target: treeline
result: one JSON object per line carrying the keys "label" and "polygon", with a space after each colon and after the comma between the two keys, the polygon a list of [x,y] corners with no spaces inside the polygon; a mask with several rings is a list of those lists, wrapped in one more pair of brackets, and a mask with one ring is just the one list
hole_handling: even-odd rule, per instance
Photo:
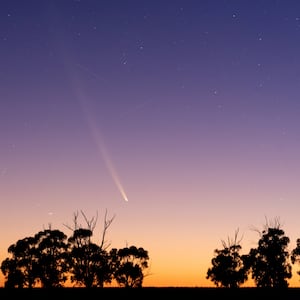
{"label": "treeline", "polygon": [[[119,249],[113,248],[108,251],[109,245],[105,240],[106,233],[114,218],[107,219],[107,214],[105,213],[103,230],[101,240],[99,244],[92,242],[92,237],[97,221],[97,217],[89,220],[82,211],[81,213],[86,223],[85,229],[81,227],[78,222],[79,213],[74,214],[73,226],[66,226],[73,232],[69,237],[60,230],[54,230],[50,227],[32,236],[19,240],[8,248],[9,257],[4,260],[1,265],[1,270],[5,277],[5,288],[32,288],[36,287],[49,288],[57,288],[64,287],[69,282],[75,286],[90,288],[102,288],[115,282],[119,287],[137,288],[142,287],[148,265],[149,258],[148,251],[141,247],[132,246]],[[267,222],[262,231],[257,230],[259,238],[256,248],[251,248],[248,254],[241,254],[242,248],[237,229],[233,238],[222,242],[222,249],[214,249],[214,256],[211,260],[211,267],[207,269],[206,279],[211,280],[217,287],[228,288],[238,288],[251,277],[258,288],[286,288],[290,285],[288,281],[292,276],[292,265],[300,262],[300,239],[297,239],[296,247],[289,252],[288,247],[290,240],[285,234],[278,219],[274,219],[273,225]],[[296,273],[300,276],[300,270]]]}
{"label": "treeline", "polygon": [[[296,247],[289,252],[288,247],[290,240],[286,235],[282,228],[278,218],[274,218],[273,224],[266,223],[262,231],[257,230],[260,236],[256,248],[251,248],[248,254],[241,255],[242,246],[241,245],[241,240],[238,240],[238,229],[235,233],[234,238],[230,239],[226,242],[222,241],[223,248],[214,250],[215,255],[211,261],[212,267],[208,269],[206,278],[211,280],[217,287],[234,288],[238,288],[251,277],[258,288],[287,288],[289,285],[288,279],[292,278],[292,264],[300,263],[300,239],[297,239]],[[300,270],[296,273],[300,276]]]}
{"label": "treeline", "polygon": [[142,286],[143,281],[148,264],[149,257],[147,251],[141,247],[132,246],[119,249],[114,248],[108,250],[109,245],[105,242],[105,236],[108,229],[114,218],[108,219],[105,213],[103,233],[101,241],[99,245],[92,242],[93,232],[97,222],[97,218],[88,219],[83,212],[81,212],[86,222],[86,228],[82,228],[78,222],[78,213],[74,214],[74,223],[72,227],[66,226],[73,231],[70,237],[61,231],[49,228],[39,232],[33,236],[19,240],[8,248],[9,257],[4,260],[1,265],[1,270],[5,277],[4,288],[32,288],[36,287],[47,288],[57,288],[64,287],[68,280],[75,286],[90,288],[102,287],[106,284],[110,284],[114,281],[121,287],[129,287],[133,288]]}

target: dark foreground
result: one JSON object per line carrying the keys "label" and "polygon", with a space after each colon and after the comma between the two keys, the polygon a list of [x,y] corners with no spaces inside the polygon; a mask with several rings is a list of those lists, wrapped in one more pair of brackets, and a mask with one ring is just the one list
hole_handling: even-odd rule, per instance
{"label": "dark foreground", "polygon": [[137,289],[113,288],[94,289],[76,288],[46,289],[10,289],[0,288],[0,299],[29,299],[33,300],[37,299],[44,300],[50,299],[55,300],[65,299],[66,300],[80,299],[84,300],[93,299],[103,299],[107,300],[112,299],[152,299],[156,300],[163,299],[182,299],[186,300],[193,299],[207,299],[211,300],[216,299],[252,299],[256,300],[261,299],[269,300],[274,299],[282,299],[286,300],[293,299],[300,299],[300,288],[289,288],[284,290],[268,289],[246,288],[240,288],[235,290],[218,288],[196,288],[168,287],[164,288],[158,287],[145,287]]}

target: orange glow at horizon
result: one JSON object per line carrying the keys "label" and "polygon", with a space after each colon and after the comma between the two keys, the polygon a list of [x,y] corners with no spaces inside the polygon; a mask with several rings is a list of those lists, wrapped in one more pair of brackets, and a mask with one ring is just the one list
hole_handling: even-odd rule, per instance
{"label": "orange glow at horizon", "polygon": [[[300,197],[300,99],[300,56],[300,1],[133,1],[119,1],[117,6],[114,1],[54,1],[29,1],[22,5],[17,1],[0,1],[1,18],[0,159],[0,198],[1,203],[0,226],[0,263],[10,255],[7,250],[19,240],[32,236],[50,226],[70,236],[74,223],[74,212],[83,211],[89,220],[103,211],[116,216],[106,235],[108,248],[120,249],[132,245],[148,250],[149,266],[142,286],[215,286],[206,276],[215,253],[238,229],[243,255],[257,247],[264,221],[279,217],[286,236],[290,239],[289,254],[295,248],[300,235],[299,201]],[[100,245],[105,222],[100,220],[93,233],[93,243]],[[299,264],[293,264],[290,286],[300,287]],[[5,283],[0,269],[0,287]],[[87,220],[83,218],[78,225],[84,227]],[[249,277],[245,285],[255,286]]]}

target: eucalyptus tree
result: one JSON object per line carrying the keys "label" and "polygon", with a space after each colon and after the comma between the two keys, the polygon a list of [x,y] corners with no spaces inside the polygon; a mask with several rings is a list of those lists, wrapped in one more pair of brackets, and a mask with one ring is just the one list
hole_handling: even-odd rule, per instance
{"label": "eucalyptus tree", "polygon": [[240,252],[242,248],[241,244],[241,240],[238,240],[238,229],[235,233],[234,239],[228,239],[227,244],[223,239],[222,241],[223,249],[215,249],[214,252],[215,256],[211,260],[212,267],[208,269],[206,279],[210,279],[217,287],[234,288],[238,288],[242,284],[248,279],[248,271],[249,269],[247,265],[247,255],[241,255]]}
{"label": "eucalyptus tree", "polygon": [[109,256],[106,247],[105,235],[114,218],[107,219],[107,215],[105,212],[104,225],[100,245],[98,245],[92,241],[93,233],[97,223],[98,215],[89,220],[81,210],[81,213],[86,223],[86,228],[83,228],[78,222],[78,213],[74,214],[74,227],[69,227],[73,232],[72,236],[68,239],[69,245],[69,269],[71,282],[77,285],[89,288],[94,287],[103,287],[105,283],[110,283],[112,278],[111,269],[109,265]]}
{"label": "eucalyptus tree", "polygon": [[39,232],[32,237],[29,237],[19,240],[8,248],[8,253],[12,256],[4,260],[1,265],[1,270],[5,277],[5,287],[32,288],[38,286],[47,288],[54,287],[62,287],[67,278],[66,274],[68,270],[66,262],[68,248],[66,241],[66,235],[62,232],[58,230],[51,230],[50,228]]}
{"label": "eucalyptus tree", "polygon": [[[298,263],[299,265],[300,263],[300,239],[299,237],[296,241],[296,246],[291,252],[291,260],[292,264]],[[300,275],[300,271],[297,271],[297,274]]]}
{"label": "eucalyptus tree", "polygon": [[273,224],[266,223],[265,228],[260,232],[259,230],[260,237],[257,248],[250,249],[249,256],[249,263],[251,267],[252,278],[258,287],[269,288],[287,288],[289,284],[288,281],[292,276],[292,268],[289,262],[290,255],[288,249],[288,245],[290,240],[285,234],[278,219],[275,219]]}
{"label": "eucalyptus tree", "polygon": [[56,230],[47,229],[40,232],[35,235],[35,239],[37,247],[37,275],[39,278],[42,287],[47,288],[55,288],[63,286],[67,279],[68,267],[67,263],[68,251],[67,237],[62,231]]}
{"label": "eucalyptus tree", "polygon": [[27,237],[17,241],[16,243],[9,246],[8,251],[10,256],[3,261],[1,265],[1,270],[5,278],[5,287],[14,288],[33,288],[38,281],[38,251],[36,245],[36,239],[33,237]]}
{"label": "eucalyptus tree", "polygon": [[131,288],[142,287],[143,282],[145,275],[145,271],[148,267],[149,256],[147,251],[141,247],[137,248],[136,246],[130,246],[118,250],[113,248],[110,253],[112,261],[114,262],[115,267],[114,274],[114,278],[119,285],[119,286],[124,287]]}

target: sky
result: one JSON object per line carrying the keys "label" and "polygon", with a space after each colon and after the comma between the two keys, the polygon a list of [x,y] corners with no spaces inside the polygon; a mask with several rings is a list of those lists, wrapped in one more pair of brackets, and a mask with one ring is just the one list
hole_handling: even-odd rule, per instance
{"label": "sky", "polygon": [[[290,238],[289,250],[293,250],[300,235],[299,203],[300,195],[300,96],[300,2],[289,0],[226,0],[166,0],[162,1],[152,0],[1,0],[0,8],[0,262],[8,256],[8,246],[47,228],[60,229],[70,237],[74,213],[83,211],[89,220],[98,215],[97,225],[94,231],[94,242],[100,241],[105,213],[114,219],[106,234],[107,243],[112,248],[121,248],[132,245],[145,248],[150,256],[148,273],[142,286],[214,286],[205,276],[216,249],[222,249],[222,241],[232,238],[238,229],[243,254],[257,246],[259,236],[256,229],[262,230],[267,221],[278,217],[286,235]],[[300,276],[295,273],[290,285],[300,286]],[[299,265],[293,265],[293,272],[299,271]],[[5,283],[0,276],[0,287]]]}

